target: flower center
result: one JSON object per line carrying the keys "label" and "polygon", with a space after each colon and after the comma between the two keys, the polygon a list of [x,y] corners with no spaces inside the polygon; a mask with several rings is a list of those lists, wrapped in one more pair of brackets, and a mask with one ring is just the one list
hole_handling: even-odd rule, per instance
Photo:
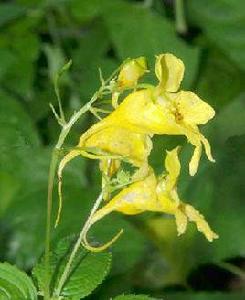
{"label": "flower center", "polygon": [[178,110],[177,108],[174,113],[176,122],[178,123],[182,121],[183,121],[184,117],[183,116]]}

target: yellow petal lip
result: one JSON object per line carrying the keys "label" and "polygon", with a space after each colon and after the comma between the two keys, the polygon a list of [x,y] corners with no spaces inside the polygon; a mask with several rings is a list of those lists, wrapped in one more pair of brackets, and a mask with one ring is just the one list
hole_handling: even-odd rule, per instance
{"label": "yellow petal lip", "polygon": [[202,151],[202,147],[201,143],[195,147],[193,154],[189,163],[189,174],[192,176],[194,176],[197,172]]}
{"label": "yellow petal lip", "polygon": [[186,216],[181,210],[177,209],[175,213],[175,218],[177,229],[178,236],[184,234],[186,232],[188,220]]}
{"label": "yellow petal lip", "polygon": [[182,116],[183,120],[186,124],[192,125],[205,124],[211,119],[214,117],[215,113],[214,109],[207,103],[199,98],[195,93],[188,91],[180,91],[174,95],[174,99],[173,101],[179,114]]}
{"label": "yellow petal lip", "polygon": [[178,235],[180,235],[186,232],[187,226],[188,221],[193,222],[195,223],[198,231],[204,234],[204,235],[209,242],[211,242],[215,239],[219,238],[219,237],[216,233],[212,231],[208,224],[203,215],[199,213],[200,212],[190,205],[182,202],[176,210],[175,215],[177,229]]}
{"label": "yellow petal lip", "polygon": [[183,134],[187,136],[188,142],[192,144],[195,148],[189,164],[189,172],[191,176],[195,175],[198,169],[199,164],[203,146],[204,146],[205,152],[210,162],[215,162],[211,152],[211,148],[208,141],[200,132],[197,126],[191,126],[185,125],[187,126],[183,126]]}
{"label": "yellow petal lip", "polygon": [[216,233],[212,231],[208,224],[203,215],[199,213],[200,212],[190,205],[186,204],[184,207],[184,210],[186,215],[190,221],[196,223],[197,229],[204,234],[208,241],[211,242],[215,239],[218,239],[219,237]]}
{"label": "yellow petal lip", "polygon": [[167,92],[175,92],[179,89],[181,82],[183,79],[185,69],[184,64],[181,60],[172,54],[168,53],[164,54],[160,54],[160,55],[156,57],[155,69],[155,73],[159,81],[159,88]]}
{"label": "yellow petal lip", "polygon": [[180,167],[180,162],[178,157],[178,153],[180,149],[179,145],[178,147],[177,147],[170,151],[167,151],[167,154],[165,160],[165,166],[166,170],[168,173],[166,180],[167,181],[166,188],[168,191],[172,190],[175,186],[180,173],[181,165]]}
{"label": "yellow petal lip", "polygon": [[180,201],[177,193],[176,186],[177,182],[180,172],[180,162],[178,156],[178,154],[180,147],[177,147],[170,151],[167,151],[167,154],[165,160],[165,166],[167,173],[164,178],[159,180],[156,191],[157,193],[158,200],[161,206],[161,211],[170,214],[175,214],[177,210]]}

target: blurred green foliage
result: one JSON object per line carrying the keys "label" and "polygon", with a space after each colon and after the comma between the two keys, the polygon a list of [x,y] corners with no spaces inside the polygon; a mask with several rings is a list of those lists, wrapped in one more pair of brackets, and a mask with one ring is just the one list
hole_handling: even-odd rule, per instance
{"label": "blurred green foliage", "polygon": [[[124,235],[112,248],[112,271],[102,287],[98,287],[94,294],[86,299],[108,299],[120,294],[147,294],[161,299],[226,300],[241,299],[244,286],[244,276],[234,275],[236,268],[244,272],[245,241],[244,236],[245,220],[244,216],[245,124],[245,2],[241,0],[185,0],[187,32],[180,35],[175,30],[174,1],[78,0],[16,0],[0,2],[0,258],[29,271],[43,252],[44,244],[45,218],[48,169],[51,147],[55,143],[59,129],[49,107],[49,102],[56,104],[53,83],[55,74],[66,61],[73,59],[72,69],[62,78],[62,97],[67,116],[89,100],[92,94],[99,86],[99,66],[107,76],[126,58],[144,55],[148,58],[149,68],[153,69],[154,55],[165,52],[172,52],[183,60],[186,66],[186,74],[183,88],[195,91],[216,109],[217,117],[204,129],[209,137],[217,164],[211,164],[204,158],[197,176],[191,179],[187,173],[187,162],[190,156],[190,147],[183,138],[163,137],[154,139],[156,147],[151,158],[153,165],[160,170],[165,149],[171,149],[177,143],[183,144],[182,159],[183,165],[180,183],[180,191],[183,198],[192,203],[205,215],[212,227],[221,237],[211,245],[191,226],[185,236],[177,238],[173,219],[155,214],[125,218],[118,214],[107,217],[93,231],[93,236],[100,241],[106,241],[121,228],[125,229]],[[54,245],[61,237],[77,233],[85,219],[97,194],[99,179],[96,164],[81,158],[71,163],[65,172],[64,181],[64,208],[61,224],[52,236]],[[202,280],[204,288],[200,288],[190,280],[192,273],[205,263],[212,263],[220,266],[225,261],[230,261],[231,267],[227,272],[220,267],[216,273],[205,276],[197,272],[197,282]],[[73,131],[66,146],[75,145],[81,132],[87,128],[94,118],[86,114]],[[229,291],[237,294],[211,293],[189,294],[192,289]],[[205,285],[217,276],[221,277],[222,287],[214,284]],[[132,296],[119,296],[114,299],[149,299]],[[181,289],[178,295],[171,293]]]}

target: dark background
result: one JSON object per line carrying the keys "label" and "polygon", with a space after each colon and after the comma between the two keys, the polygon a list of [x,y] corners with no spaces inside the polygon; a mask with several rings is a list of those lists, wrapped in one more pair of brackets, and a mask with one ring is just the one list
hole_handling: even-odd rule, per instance
{"label": "dark background", "polygon": [[[52,82],[56,73],[64,63],[71,59],[73,63],[71,68],[62,79],[61,90],[64,107],[67,116],[87,102],[99,86],[98,66],[106,77],[127,57],[146,56],[153,70],[155,55],[166,52],[172,52],[184,61],[186,68],[185,78],[182,87],[193,91],[214,107],[218,115],[202,131],[209,138],[217,164],[211,164],[204,156],[197,176],[190,178],[187,173],[187,166],[192,150],[184,138],[166,136],[155,138],[151,162],[158,171],[162,169],[163,149],[171,149],[178,144],[183,145],[182,158],[183,168],[179,189],[181,198],[192,204],[204,214],[212,227],[221,237],[210,245],[192,224],[185,235],[178,238],[173,218],[156,214],[147,214],[137,217],[127,217],[117,214],[109,216],[96,227],[91,235],[104,242],[123,226],[125,233],[113,247],[113,266],[109,277],[96,293],[86,299],[106,299],[122,293],[143,293],[168,300],[189,299],[200,300],[241,299],[245,284],[245,238],[244,181],[245,159],[245,91],[244,86],[245,56],[245,0],[184,0],[185,23],[175,16],[175,1],[71,0],[17,0],[0,2],[0,258],[15,264],[28,272],[43,252],[44,246],[45,217],[48,167],[51,147],[58,137],[59,127],[50,110],[49,103],[57,104]],[[74,160],[65,172],[64,183],[65,201],[61,224],[54,233],[53,240],[77,232],[85,218],[99,189],[98,165],[82,158]],[[76,145],[81,133],[95,120],[89,113],[83,117],[72,131],[66,146]],[[179,291],[179,295],[170,295]]]}

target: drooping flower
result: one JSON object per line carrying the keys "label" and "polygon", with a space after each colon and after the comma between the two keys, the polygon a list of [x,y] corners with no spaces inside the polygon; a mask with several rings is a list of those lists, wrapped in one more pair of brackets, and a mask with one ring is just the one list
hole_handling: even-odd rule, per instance
{"label": "drooping flower", "polygon": [[[158,179],[156,177],[151,167],[148,168],[148,175],[125,188],[114,197],[103,207],[96,212],[91,219],[90,226],[113,211],[121,212],[122,214],[133,215],[141,213],[145,211],[163,212],[175,216],[178,234],[182,234],[186,231],[188,220],[195,223],[199,231],[203,233],[210,242],[219,237],[218,235],[212,231],[203,216],[192,206],[181,201],[179,198],[176,187],[177,180],[180,172],[180,163],[178,157],[178,147],[167,153],[165,161],[165,166],[167,174]],[[87,232],[85,232],[83,243],[85,247],[92,251],[101,251],[110,245],[118,236],[118,235],[110,242],[100,247],[92,247],[88,242],[86,236]]]}

